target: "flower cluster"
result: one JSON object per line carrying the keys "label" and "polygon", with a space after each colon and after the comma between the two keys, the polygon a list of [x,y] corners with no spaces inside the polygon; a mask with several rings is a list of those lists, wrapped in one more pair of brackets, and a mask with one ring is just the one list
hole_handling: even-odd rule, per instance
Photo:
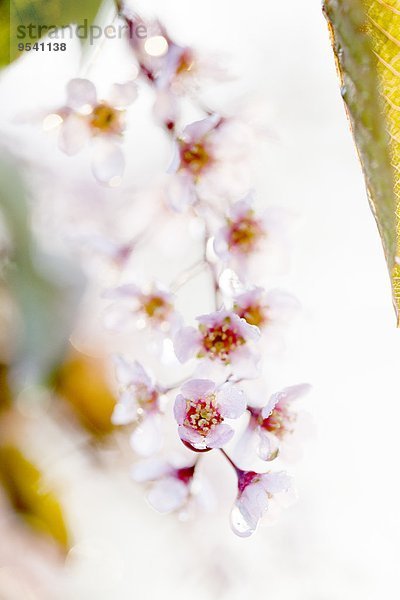
{"label": "flower cluster", "polygon": [[[114,340],[114,363],[118,398],[112,417],[113,424],[128,434],[135,455],[144,458],[133,466],[133,478],[149,486],[148,498],[151,505],[161,512],[179,512],[195,505],[201,495],[202,480],[200,466],[206,456],[222,455],[237,475],[237,496],[231,515],[231,526],[238,536],[248,536],[254,532],[260,519],[274,501],[292,489],[292,479],[283,470],[266,470],[274,461],[282,458],[296,431],[299,414],[293,402],[310,388],[307,384],[294,385],[268,396],[264,386],[265,349],[273,328],[284,324],[300,306],[292,294],[276,289],[266,289],[254,274],[254,263],[262,259],[276,240],[280,225],[272,209],[261,210],[255,194],[247,185],[239,194],[231,182],[242,182],[239,172],[247,158],[231,148],[240,148],[241,133],[237,134],[238,120],[203,105],[195,91],[207,73],[206,64],[194,49],[177,44],[159,22],[145,23],[151,37],[146,40],[130,35],[131,59],[137,62],[139,77],[137,83],[131,81],[114,84],[108,97],[100,99],[92,82],[83,78],[72,79],[68,85],[65,105],[53,112],[61,121],[59,145],[68,154],[77,153],[87,142],[93,147],[92,168],[98,181],[112,187],[121,182],[124,166],[122,142],[126,127],[124,110],[134,101],[141,86],[147,86],[153,95],[155,119],[171,147],[171,163],[163,181],[161,229],[176,218],[187,219],[177,235],[181,243],[194,222],[200,233],[197,238],[201,257],[191,266],[183,268],[186,258],[184,250],[179,256],[180,266],[178,277],[154,275],[136,254],[136,241],[126,244],[108,244],[117,278],[102,292],[104,324]],[[132,31],[145,21],[119,4],[120,16]],[[205,307],[192,313],[190,303],[181,291],[189,282],[196,286],[196,305]],[[254,469],[244,469],[244,446],[256,447],[252,458]],[[183,103],[190,104],[200,118],[188,124],[184,116]],[[170,371],[178,373],[177,382],[162,383]],[[214,68],[208,74],[211,81],[219,69]],[[161,249],[154,243],[154,258]],[[175,454],[166,456],[171,445]],[[209,281],[197,278],[205,273]],[[177,449],[182,458],[176,459]]]}

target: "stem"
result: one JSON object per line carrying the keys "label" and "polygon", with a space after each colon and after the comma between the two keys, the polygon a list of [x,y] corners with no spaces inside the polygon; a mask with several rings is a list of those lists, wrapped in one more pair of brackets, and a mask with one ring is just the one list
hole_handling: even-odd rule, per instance
{"label": "stem", "polygon": [[201,259],[197,261],[192,265],[186,269],[179,275],[175,279],[170,286],[170,290],[174,293],[182,287],[203,270],[207,263],[202,257]]}
{"label": "stem", "polygon": [[225,451],[223,448],[220,448],[220,451],[226,459],[231,465],[235,471],[238,477],[239,477],[242,472],[243,474],[243,471],[237,467],[237,466],[234,462]]}
{"label": "stem", "polygon": [[208,259],[207,254],[207,247],[208,241],[211,237],[211,233],[206,219],[204,218],[205,233],[204,240],[204,250],[203,259],[209,268],[212,279],[213,288],[214,292],[215,304],[215,310],[219,310],[218,309],[220,302],[220,290],[216,268],[214,264]]}

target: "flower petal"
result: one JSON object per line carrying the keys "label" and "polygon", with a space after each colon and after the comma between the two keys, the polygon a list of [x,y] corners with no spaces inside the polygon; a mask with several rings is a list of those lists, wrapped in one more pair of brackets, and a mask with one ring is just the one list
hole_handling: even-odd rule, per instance
{"label": "flower petal", "polygon": [[279,493],[284,491],[288,491],[292,487],[293,483],[292,479],[286,472],[282,471],[278,472],[274,472],[262,474],[260,477],[260,483],[265,491],[271,494]]}
{"label": "flower petal", "polygon": [[96,88],[90,80],[81,78],[76,78],[69,81],[66,88],[67,94],[67,105],[74,110],[80,110],[83,106],[88,105],[92,106],[96,104],[97,100]]}
{"label": "flower petal", "polygon": [[257,449],[257,453],[260,458],[265,461],[269,461],[274,455],[278,448],[278,442],[276,438],[260,427],[258,428],[259,444]]}
{"label": "flower petal", "polygon": [[138,361],[129,362],[120,355],[114,355],[113,359],[116,370],[117,381],[123,385],[140,384],[144,384],[148,387],[152,387],[152,380],[143,367]]}
{"label": "flower petal", "polygon": [[117,299],[123,299],[132,300],[132,298],[136,298],[140,293],[140,289],[136,284],[130,283],[131,284],[126,284],[113,288],[106,290],[102,295],[103,298],[119,300]]}
{"label": "flower petal", "polygon": [[[179,173],[171,178],[168,184],[167,191],[168,202],[172,209],[178,212],[183,212],[196,201],[196,194],[191,177],[186,174],[181,174]],[[180,162],[179,153],[175,152],[172,162],[168,170],[169,173],[177,171]]]}
{"label": "flower petal", "polygon": [[194,355],[200,343],[201,337],[198,331],[193,327],[184,327],[178,331],[174,339],[174,347],[175,353],[178,359],[181,363],[185,362]]}
{"label": "flower petal", "polygon": [[174,415],[176,422],[177,420],[178,425],[182,425],[185,419],[186,413],[186,400],[181,393],[176,398],[174,405]]}
{"label": "flower petal", "polygon": [[191,428],[183,425],[178,426],[178,434],[182,441],[190,442],[190,444],[197,445],[202,444],[203,446],[204,441],[204,437],[200,434]]}
{"label": "flower petal", "polygon": [[93,146],[92,165],[92,170],[95,177],[98,181],[112,186],[118,183],[124,172],[125,160],[121,147],[115,142],[110,139],[105,140],[96,140]]}
{"label": "flower petal", "polygon": [[161,450],[163,443],[163,432],[160,420],[160,415],[151,413],[146,415],[142,422],[133,432],[130,439],[131,446],[136,453],[142,456],[150,456]]}
{"label": "flower petal", "polygon": [[173,477],[169,477],[154,484],[148,494],[147,499],[154,509],[162,513],[168,513],[179,509],[186,502],[188,495],[188,486],[179,480]]}
{"label": "flower petal", "polygon": [[241,346],[232,354],[231,361],[231,366],[236,378],[240,379],[244,378],[249,379],[253,379],[259,376],[259,371],[258,367],[259,359],[259,354],[251,351],[250,349],[245,346]]}
{"label": "flower petal", "polygon": [[267,404],[262,408],[261,413],[262,418],[265,419],[271,414],[279,400],[279,393],[276,393],[271,396]]}
{"label": "flower petal", "polygon": [[67,155],[71,156],[79,152],[83,148],[90,138],[90,130],[86,122],[82,117],[72,114],[67,117],[61,126],[58,141],[59,148]]}
{"label": "flower petal", "polygon": [[203,119],[195,122],[194,122],[186,126],[183,132],[182,137],[183,141],[191,143],[203,137],[213,129],[220,119],[219,115],[213,114]]}
{"label": "flower petal", "polygon": [[229,258],[228,239],[228,231],[226,227],[222,227],[216,234],[213,243],[213,248],[215,253],[221,258],[225,259]]}
{"label": "flower petal", "polygon": [[303,384],[299,384],[285,388],[278,392],[272,395],[268,403],[262,410],[262,416],[265,420],[271,413],[274,407],[279,403],[288,403],[293,401],[303,396],[309,392],[311,388],[311,384],[304,383]]}
{"label": "flower petal", "polygon": [[192,379],[184,384],[181,389],[183,396],[187,399],[191,399],[195,400],[203,397],[214,392],[215,388],[215,384],[213,381],[206,379]]}
{"label": "flower petal", "polygon": [[108,99],[111,105],[116,108],[123,108],[129,105],[134,102],[137,97],[138,93],[138,89],[137,84],[133,81],[129,81],[124,83],[115,83],[111,88]]}
{"label": "flower petal", "polygon": [[166,460],[156,458],[151,459],[143,460],[137,463],[132,467],[131,474],[133,479],[137,482],[141,482],[154,481],[164,476],[172,473],[173,469]]}
{"label": "flower petal", "polygon": [[[176,97],[168,90],[161,89],[157,91],[156,99],[153,108],[153,112],[155,116],[158,121],[164,124],[173,123],[177,120],[178,114],[178,103]],[[174,172],[177,170],[178,164],[176,164],[174,171],[169,172]]]}
{"label": "flower petal", "polygon": [[259,521],[268,505],[268,496],[260,481],[258,481],[249,484],[238,498],[236,504],[243,518],[251,531],[252,533],[256,528]]}
{"label": "flower petal", "polygon": [[137,406],[135,402],[130,403],[126,402],[120,402],[115,405],[112,415],[111,420],[114,425],[119,426],[128,424],[134,422],[137,418]]}
{"label": "flower petal", "polygon": [[268,309],[268,318],[274,321],[286,321],[294,317],[297,311],[299,311],[301,306],[299,300],[291,294],[282,290],[277,289],[273,289],[266,294],[265,299],[265,303]]}
{"label": "flower petal", "polygon": [[204,441],[208,448],[220,448],[230,441],[234,434],[234,430],[226,423],[222,423],[213,428],[212,430],[206,437]]}
{"label": "flower petal", "polygon": [[235,304],[241,307],[246,307],[254,304],[258,304],[262,297],[264,292],[264,288],[256,286],[242,292],[234,297]]}
{"label": "flower petal", "polygon": [[246,398],[244,392],[237,387],[231,384],[225,384],[220,390],[217,395],[217,400],[221,415],[227,418],[235,419],[242,415],[246,408]]}
{"label": "flower petal", "polygon": [[253,209],[254,195],[251,191],[243,199],[236,202],[230,207],[229,212],[229,218],[235,221],[238,220],[247,215],[248,212]]}
{"label": "flower petal", "polygon": [[245,319],[239,317],[239,316],[235,314],[231,317],[233,323],[237,325],[241,332],[241,333],[246,340],[258,341],[261,335],[260,331],[258,327],[254,325],[250,325]]}

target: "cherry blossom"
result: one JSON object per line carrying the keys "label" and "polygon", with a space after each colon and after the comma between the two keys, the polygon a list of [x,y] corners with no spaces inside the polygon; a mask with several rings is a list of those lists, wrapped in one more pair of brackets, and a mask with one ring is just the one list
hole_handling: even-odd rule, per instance
{"label": "cherry blossom", "polygon": [[173,334],[180,323],[180,316],[175,312],[173,294],[159,284],[155,283],[142,289],[134,283],[129,283],[107,290],[102,297],[117,301],[107,309],[105,320],[107,328],[118,330],[124,329],[127,323],[132,322],[139,328],[148,325],[152,328],[160,332],[167,334]]}
{"label": "cherry blossom", "polygon": [[171,178],[168,188],[168,193],[170,204],[176,211],[184,211],[187,207],[203,200],[210,202],[217,208],[223,204],[222,198],[235,196],[240,197],[249,186],[248,171],[246,157],[252,144],[247,138],[252,138],[247,125],[241,122],[238,118],[230,116],[221,116],[211,110],[205,118],[191,123],[184,128],[182,133],[175,138],[173,158],[169,170]]}
{"label": "cherry blossom", "polygon": [[256,529],[258,524],[264,513],[268,510],[270,502],[274,495],[291,490],[292,486],[292,479],[284,471],[278,472],[257,473],[253,471],[242,471],[238,470],[238,495],[231,513],[231,526],[235,534],[241,537],[249,537]]}
{"label": "cherry blossom", "polygon": [[251,325],[257,326],[261,329],[273,323],[282,323],[292,316],[299,308],[299,302],[294,296],[284,291],[277,289],[266,291],[263,287],[254,286],[247,290],[241,292],[234,296],[233,301],[233,309],[236,314],[247,321]]}
{"label": "cherry blossom", "polygon": [[223,447],[232,437],[235,431],[225,421],[225,419],[236,419],[244,413],[246,406],[246,401],[243,392],[234,385],[227,383],[219,387],[211,380],[201,379],[194,379],[185,383],[181,389],[181,393],[176,398],[174,409],[175,418],[178,424],[178,432],[182,441],[197,450],[202,450]]}
{"label": "cherry blossom", "polygon": [[151,506],[160,513],[168,513],[180,510],[187,504],[190,498],[192,485],[195,472],[195,464],[176,467],[170,462],[160,459],[150,459],[135,465],[132,470],[132,476],[135,481],[143,483],[152,483],[147,498]]}
{"label": "cherry blossom", "polygon": [[253,207],[253,194],[249,193],[245,198],[233,204],[227,213],[226,218],[226,223],[218,232],[215,237],[214,246],[215,251],[220,258],[228,259],[231,257],[237,257],[242,259],[260,250],[261,241],[267,236],[266,226],[262,217],[258,216]]}
{"label": "cherry blossom", "polygon": [[124,120],[124,109],[136,99],[137,89],[135,82],[118,83],[114,84],[107,100],[98,99],[95,85],[89,79],[76,78],[69,81],[67,85],[67,96],[66,105],[57,111],[62,120],[60,131],[59,146],[68,155],[77,154],[91,139],[92,143],[92,169],[95,176],[100,182],[113,185],[121,178],[124,168],[124,159],[120,144],[121,138],[125,127]]}
{"label": "cherry blossom", "polygon": [[197,329],[193,327],[184,327],[178,331],[174,339],[174,347],[177,358],[182,363],[186,362],[189,358],[194,357],[218,363],[223,366],[229,366],[236,374],[241,373],[245,370],[253,371],[258,359],[258,353],[253,344],[260,338],[260,332],[258,328],[249,324],[233,312],[223,308],[215,312],[197,317],[199,324]]}
{"label": "cherry blossom", "polygon": [[300,384],[285,388],[280,391],[273,394],[266,405],[262,408],[248,407],[251,416],[249,426],[249,428],[257,433],[259,439],[258,450],[258,454],[261,459],[269,461],[275,458],[279,451],[281,444],[293,435],[294,429],[297,419],[297,412],[292,409],[292,402],[305,395],[312,387],[308,384]]}
{"label": "cherry blossom", "polygon": [[[154,112],[158,119],[167,129],[172,130],[180,114],[179,98],[187,93],[193,94],[198,88],[200,83],[209,79],[213,82],[228,78],[225,70],[220,67],[215,57],[206,58],[195,51],[192,47],[178,44],[170,35],[163,24],[158,21],[146,22],[137,14],[124,7],[121,12],[131,31],[129,41],[139,66],[139,71],[147,83],[154,89],[156,96],[154,107]],[[141,27],[146,30],[146,36],[139,36],[134,33]]]}
{"label": "cherry blossom", "polygon": [[135,427],[130,439],[132,448],[140,455],[147,456],[153,454],[161,449],[163,434],[162,423],[160,417],[160,397],[162,393],[161,389],[155,385],[152,379],[139,362],[128,362],[121,356],[115,356],[114,361],[116,369],[116,377],[119,384],[119,399],[114,409],[112,420],[113,424],[120,426],[135,423]]}
{"label": "cherry blossom", "polygon": [[211,114],[205,118],[187,125],[180,136],[176,140],[174,150],[174,156],[168,172],[176,174],[171,183],[169,192],[172,206],[181,210],[197,201],[196,186],[209,172],[215,166],[216,158],[214,150],[216,132],[223,122],[218,114]]}

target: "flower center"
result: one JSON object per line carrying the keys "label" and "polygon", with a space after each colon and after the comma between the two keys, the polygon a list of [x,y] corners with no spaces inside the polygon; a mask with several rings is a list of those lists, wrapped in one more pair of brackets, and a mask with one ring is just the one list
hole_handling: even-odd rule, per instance
{"label": "flower center", "polygon": [[195,469],[195,465],[194,465],[190,467],[183,467],[179,469],[176,470],[176,475],[177,479],[181,481],[187,485],[190,483],[193,478]]}
{"label": "flower center", "polygon": [[[236,328],[232,325],[230,317],[226,317],[221,324],[218,324],[211,327],[207,327],[202,324],[198,327],[203,336],[202,343],[205,353],[213,360],[218,359],[225,363],[229,362],[230,354],[240,346],[245,344],[245,340],[240,334]],[[199,357],[203,356],[203,352],[199,352]]]}
{"label": "flower center", "polygon": [[188,171],[194,175],[199,176],[210,163],[212,160],[203,142],[187,143],[180,141],[180,168]]}
{"label": "flower center", "polygon": [[215,395],[213,394],[204,398],[186,401],[186,417],[184,423],[187,426],[195,430],[203,436],[207,436],[214,427],[222,422],[223,418],[220,413],[216,405]]}
{"label": "flower center", "polygon": [[149,319],[162,323],[161,322],[166,322],[172,310],[172,305],[168,302],[162,297],[157,295],[153,295],[143,296],[142,310]]}
{"label": "flower center", "polygon": [[122,111],[116,109],[105,103],[100,103],[94,107],[90,117],[90,125],[95,130],[102,133],[121,133],[122,129],[122,124],[121,119]]}
{"label": "flower center", "polygon": [[265,234],[259,221],[253,217],[254,213],[251,209],[247,214],[236,221],[229,221],[228,244],[230,250],[235,250],[241,253],[247,254],[255,250],[259,241]]}
{"label": "flower center", "polygon": [[176,75],[180,75],[184,73],[188,72],[192,69],[194,62],[194,60],[192,54],[189,50],[185,50],[181,55],[176,68]]}
{"label": "flower center", "polygon": [[269,416],[264,420],[260,415],[259,422],[260,426],[269,432],[273,433],[277,438],[282,438],[288,433],[292,433],[291,424],[296,420],[296,416],[291,412],[284,406],[276,406]]}
{"label": "flower center", "polygon": [[265,315],[264,307],[259,304],[249,304],[248,306],[244,307],[237,305],[234,306],[235,313],[240,317],[244,319],[251,325],[260,327],[265,324],[267,320],[266,313]]}
{"label": "flower center", "polygon": [[238,477],[238,485],[239,493],[243,492],[247,486],[258,481],[259,479],[259,474],[253,471],[240,471]]}

